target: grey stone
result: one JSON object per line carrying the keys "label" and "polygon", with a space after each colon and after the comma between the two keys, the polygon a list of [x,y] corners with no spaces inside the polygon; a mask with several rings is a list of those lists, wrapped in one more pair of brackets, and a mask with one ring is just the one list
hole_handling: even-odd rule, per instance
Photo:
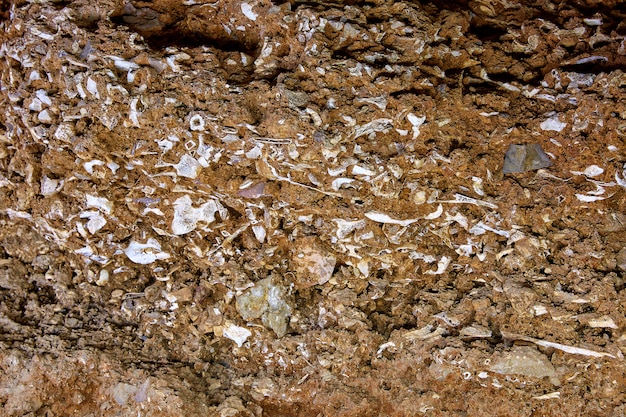
{"label": "grey stone", "polygon": [[549,167],[553,165],[549,158],[539,144],[530,144],[526,145],[510,145],[506,152],[503,170],[503,174],[527,172],[528,171],[536,170]]}

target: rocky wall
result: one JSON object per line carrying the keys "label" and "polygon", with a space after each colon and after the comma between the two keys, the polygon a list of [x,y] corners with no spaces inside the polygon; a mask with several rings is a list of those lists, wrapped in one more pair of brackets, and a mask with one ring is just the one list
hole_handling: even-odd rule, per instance
{"label": "rocky wall", "polygon": [[7,415],[217,415],[222,416],[623,415],[625,398],[626,153],[625,3],[620,1],[318,2],[164,0],[87,2],[79,1],[0,2],[0,368],[0,404]]}

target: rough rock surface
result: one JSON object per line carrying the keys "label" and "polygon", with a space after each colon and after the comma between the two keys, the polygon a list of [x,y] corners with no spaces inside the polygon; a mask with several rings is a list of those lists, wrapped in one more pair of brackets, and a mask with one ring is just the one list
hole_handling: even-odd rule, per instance
{"label": "rough rock surface", "polygon": [[[348,1],[192,0],[0,1],[0,406],[5,416],[175,416],[530,416],[622,416],[626,411],[626,282],[626,1]],[[510,145],[538,145],[549,158],[540,169],[503,174],[504,156]]]}

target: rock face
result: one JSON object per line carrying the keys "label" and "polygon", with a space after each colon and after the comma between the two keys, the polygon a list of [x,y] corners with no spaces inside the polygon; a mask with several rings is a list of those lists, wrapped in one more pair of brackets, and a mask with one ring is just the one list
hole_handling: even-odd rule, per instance
{"label": "rock face", "polygon": [[6,415],[298,416],[429,415],[621,415],[625,412],[626,240],[626,30],[623,1],[520,2],[489,0],[451,2],[341,1],[32,1],[0,2],[0,405]]}

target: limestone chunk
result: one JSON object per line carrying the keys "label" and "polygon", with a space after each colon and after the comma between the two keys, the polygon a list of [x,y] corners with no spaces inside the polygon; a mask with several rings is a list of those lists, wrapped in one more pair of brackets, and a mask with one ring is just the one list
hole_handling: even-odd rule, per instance
{"label": "limestone chunk", "polygon": [[285,301],[286,295],[286,291],[284,287],[273,283],[271,278],[266,278],[256,283],[254,287],[248,289],[240,295],[236,297],[236,303],[237,309],[244,320],[251,320],[261,318],[264,325],[272,329],[278,337],[284,336],[287,331],[287,323],[292,311],[291,306]]}
{"label": "limestone chunk", "polygon": [[548,377],[551,383],[555,385],[560,385],[554,368],[551,362],[543,353],[539,352],[536,348],[528,346],[517,346],[512,348],[510,352],[504,353],[501,357],[494,361],[489,370],[496,373],[507,375],[517,374],[529,377],[539,378]]}

